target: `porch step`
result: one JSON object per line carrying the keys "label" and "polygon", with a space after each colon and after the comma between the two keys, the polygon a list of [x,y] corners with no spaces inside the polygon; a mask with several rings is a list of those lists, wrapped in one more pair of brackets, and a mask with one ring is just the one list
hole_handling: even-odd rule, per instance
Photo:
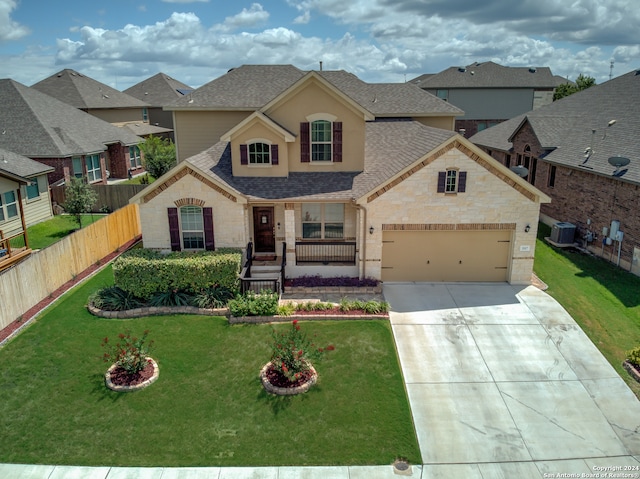
{"label": "porch step", "polygon": [[280,267],[276,266],[259,266],[253,265],[251,268],[251,273],[252,277],[257,277],[257,275],[262,275],[266,274],[271,275],[280,275]]}

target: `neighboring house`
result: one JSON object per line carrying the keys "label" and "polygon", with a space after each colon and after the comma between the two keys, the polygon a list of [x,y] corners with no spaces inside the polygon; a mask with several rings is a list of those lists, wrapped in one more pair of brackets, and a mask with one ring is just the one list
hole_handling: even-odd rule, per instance
{"label": "neighboring house", "polygon": [[456,130],[467,137],[508,119],[552,102],[555,88],[561,80],[553,76],[548,67],[506,67],[489,61],[481,63],[476,62],[465,67],[451,67],[437,74],[424,74],[410,82],[460,108],[465,113],[456,119]]}
{"label": "neighboring house", "polygon": [[[70,69],[65,69],[33,85],[33,88],[98,118],[119,127],[127,128],[136,135],[144,138],[150,135],[161,136],[167,136],[171,129],[149,123],[149,104],[80,73]],[[131,146],[131,161],[127,169],[115,168],[109,170],[114,178],[125,178],[130,174],[137,174],[143,172],[142,156],[138,146]]]}
{"label": "neighboring house", "polygon": [[[640,198],[640,143],[638,139],[640,128],[640,69],[571,95],[539,109],[532,111],[472,136],[472,141],[507,166],[524,165],[528,170],[527,180],[551,197],[554,202],[542,206],[542,221],[551,225],[559,222],[573,224],[577,229],[575,239],[584,244],[593,252],[622,265],[640,275],[640,215],[636,209]],[[616,241],[615,232],[616,228],[623,232],[622,241]]]}
{"label": "neighboring house", "polygon": [[192,92],[193,88],[163,73],[159,73],[125,90],[125,93],[149,104],[148,111],[148,120],[149,124],[167,128],[173,131],[174,125],[172,112],[163,110],[163,107]]}
{"label": "neighboring house", "polygon": [[138,144],[143,140],[125,128],[120,128],[77,109],[37,90],[26,86],[10,79],[1,79],[0,84],[0,130],[0,147],[43,163],[53,168],[48,177],[50,184],[75,176],[85,178],[91,183],[107,183],[108,171],[112,177],[126,178],[129,168],[138,167],[140,160]]}
{"label": "neighboring house", "polygon": [[49,192],[47,174],[52,168],[20,155],[0,148],[0,270],[9,266],[19,259],[29,254],[30,250],[27,237],[25,233],[28,226],[50,218],[53,214]]}
{"label": "neighboring house", "polygon": [[[190,126],[207,121],[199,130],[220,132],[221,139],[205,150],[189,156],[130,201],[139,204],[144,247],[159,250],[211,250],[221,247],[246,247],[250,241],[257,256],[286,254],[286,277],[306,275],[370,277],[388,281],[504,281],[527,284],[531,281],[536,229],[540,204],[549,198],[450,129],[459,110],[410,84],[368,84],[343,71],[303,72],[291,66],[242,66],[192,93],[192,102],[174,106],[179,149],[192,151],[201,139],[187,135]],[[185,110],[195,102],[194,112]],[[221,112],[226,106],[228,118]]]}

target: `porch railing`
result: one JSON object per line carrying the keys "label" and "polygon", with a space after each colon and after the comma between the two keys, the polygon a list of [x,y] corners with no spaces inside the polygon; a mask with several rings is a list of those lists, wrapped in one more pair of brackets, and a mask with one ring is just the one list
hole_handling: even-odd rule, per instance
{"label": "porch railing", "polygon": [[16,234],[10,236],[6,236],[1,229],[0,232],[0,258],[7,257],[11,257],[13,253],[21,252],[27,249],[25,232],[20,232]]}
{"label": "porch railing", "polygon": [[296,264],[303,263],[321,263],[326,264],[340,262],[338,263],[356,264],[356,242],[330,241],[301,241],[295,243]]}
{"label": "porch railing", "polygon": [[278,273],[268,274],[262,277],[252,277],[253,250],[253,242],[247,243],[247,251],[246,260],[240,275],[240,289],[242,294],[248,291],[253,291],[257,293],[264,291],[280,292],[284,292],[284,288],[286,259],[286,243],[283,243],[282,258],[280,266],[280,270]]}

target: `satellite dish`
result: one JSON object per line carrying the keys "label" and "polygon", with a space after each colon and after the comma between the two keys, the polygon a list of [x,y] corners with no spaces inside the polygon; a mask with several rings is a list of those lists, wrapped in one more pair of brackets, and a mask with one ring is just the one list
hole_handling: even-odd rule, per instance
{"label": "satellite dish", "polygon": [[529,172],[528,169],[521,165],[517,165],[517,166],[510,167],[510,170],[517,174],[519,176],[523,178],[528,176]]}
{"label": "satellite dish", "polygon": [[622,157],[617,156],[613,157],[610,157],[608,160],[609,164],[617,168],[628,165],[630,163],[630,159],[625,157]]}

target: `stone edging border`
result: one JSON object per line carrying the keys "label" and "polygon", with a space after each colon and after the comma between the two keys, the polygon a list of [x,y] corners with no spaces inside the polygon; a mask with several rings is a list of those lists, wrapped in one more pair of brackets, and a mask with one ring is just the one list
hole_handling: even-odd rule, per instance
{"label": "stone edging border", "polygon": [[259,375],[263,386],[266,391],[272,394],[283,396],[294,395],[304,393],[306,392],[317,382],[318,374],[314,367],[309,362],[309,368],[312,373],[311,379],[303,385],[293,388],[283,388],[272,385],[266,378],[266,372],[271,363],[272,362],[267,362],[262,368]]}
{"label": "stone edging border", "polygon": [[273,323],[290,322],[294,320],[304,321],[325,320],[337,320],[341,321],[348,320],[379,320],[381,319],[388,320],[389,318],[388,314],[384,315],[347,315],[317,315],[309,314],[299,315],[293,314],[289,316],[251,316],[239,317],[229,316],[228,319],[229,324],[252,324]]}
{"label": "stone edging border", "polygon": [[95,316],[107,319],[130,319],[155,315],[188,314],[193,314],[211,316],[228,316],[228,308],[207,309],[203,308],[199,308],[192,306],[178,306],[156,307],[151,306],[121,311],[108,311],[99,309],[90,303],[87,306],[88,311]]}
{"label": "stone edging border", "polygon": [[640,382],[640,372],[636,369],[637,368],[628,361],[626,359],[622,364],[622,365],[627,372],[638,382]]}
{"label": "stone edging border", "polygon": [[146,388],[157,380],[159,376],[159,368],[157,363],[150,356],[145,358],[152,363],[154,367],[154,373],[151,378],[148,379],[137,385],[129,386],[115,385],[111,380],[111,373],[118,365],[117,363],[113,364],[108,370],[105,374],[105,383],[108,388],[114,391],[119,392],[132,392],[140,390]]}
{"label": "stone edging border", "polygon": [[374,287],[370,286],[360,287],[330,286],[316,287],[294,286],[286,287],[286,293],[289,294],[318,293],[331,293],[354,294],[382,294],[382,287],[380,283],[379,285]]}

